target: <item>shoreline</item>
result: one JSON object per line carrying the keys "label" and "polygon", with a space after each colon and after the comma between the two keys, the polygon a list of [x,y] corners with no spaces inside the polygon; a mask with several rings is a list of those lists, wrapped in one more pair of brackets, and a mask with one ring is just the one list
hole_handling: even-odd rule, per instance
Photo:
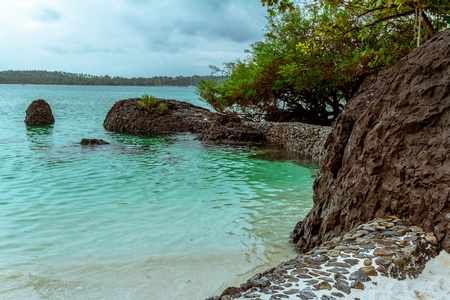
{"label": "shoreline", "polygon": [[211,296],[207,300],[250,299],[333,299],[344,298],[354,291],[361,291],[368,287],[379,278],[383,277],[394,279],[416,278],[424,270],[426,262],[437,256],[437,241],[433,233],[428,233],[406,221],[393,217],[388,216],[379,218],[359,226],[340,238],[336,238],[306,253],[280,264],[276,267],[255,275],[246,282],[238,287],[229,287],[219,296]]}

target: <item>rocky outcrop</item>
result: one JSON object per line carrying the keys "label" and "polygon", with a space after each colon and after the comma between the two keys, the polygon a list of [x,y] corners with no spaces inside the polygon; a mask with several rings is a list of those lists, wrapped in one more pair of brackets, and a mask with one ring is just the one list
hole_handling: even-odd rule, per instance
{"label": "rocky outcrop", "polygon": [[306,251],[342,235],[361,224],[382,215],[393,215],[404,218],[428,231],[435,234],[440,249],[450,250],[450,210],[449,206],[450,188],[450,82],[450,30],[438,34],[425,44],[417,48],[391,68],[365,81],[360,90],[348,104],[337,119],[334,129],[325,143],[326,153],[320,172],[314,184],[314,207],[303,221],[298,224],[293,234],[293,240],[300,251]]}
{"label": "rocky outcrop", "polygon": [[302,156],[308,157],[319,162],[323,156],[324,142],[331,129],[327,126],[312,125],[298,122],[286,122],[282,123],[268,122],[263,123],[246,121],[234,116],[225,116],[187,103],[174,100],[165,100],[159,99],[160,103],[164,103],[168,108],[162,115],[157,112],[151,112],[139,105],[139,99],[131,99],[118,101],[108,113],[103,124],[106,130],[131,134],[159,134],[181,132],[192,132],[198,134],[197,140],[225,143],[244,144],[261,144],[265,143],[277,145]]}
{"label": "rocky outcrop", "polygon": [[208,110],[188,103],[172,100],[167,100],[159,99],[157,104],[164,103],[168,110],[164,114],[156,112],[151,112],[138,104],[139,98],[135,98],[120,101],[114,104],[108,113],[104,121],[103,125],[106,130],[123,133],[134,134],[160,134],[178,132],[189,132],[187,131],[197,132],[201,130],[206,126],[211,124],[214,118],[214,114]]}
{"label": "rocky outcrop", "polygon": [[40,99],[32,102],[29,106],[26,111],[26,116],[25,121],[26,125],[31,126],[43,126],[55,124],[55,120],[50,106],[45,100]]}
{"label": "rocky outcrop", "polygon": [[321,161],[325,153],[324,146],[325,141],[331,130],[331,127],[327,126],[315,125],[297,122],[265,122],[261,123],[257,122],[247,123],[249,125],[264,133],[265,141],[270,144],[273,144],[284,147],[286,150],[294,152],[302,156],[307,157],[317,162]]}
{"label": "rocky outcrop", "polygon": [[80,143],[81,145],[86,146],[104,145],[108,145],[111,144],[101,139],[82,139]]}
{"label": "rocky outcrop", "polygon": [[259,130],[252,126],[247,123],[243,122],[239,117],[220,115],[218,115],[215,120],[210,126],[203,129],[197,138],[203,141],[214,141],[224,143],[244,143],[261,144],[265,142],[265,137],[263,133]]}

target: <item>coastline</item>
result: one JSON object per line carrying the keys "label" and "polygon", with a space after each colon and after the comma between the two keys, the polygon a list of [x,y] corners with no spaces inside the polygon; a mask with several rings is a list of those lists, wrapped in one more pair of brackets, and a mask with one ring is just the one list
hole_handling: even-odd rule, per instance
{"label": "coastline", "polygon": [[370,288],[380,278],[385,277],[392,281],[418,277],[424,269],[426,262],[437,255],[437,241],[433,233],[424,232],[422,228],[413,225],[406,220],[385,216],[359,226],[340,238],[336,238],[306,253],[280,264],[276,267],[255,275],[246,282],[237,287],[229,287],[219,296],[214,296],[206,299],[208,300],[249,299],[321,299],[330,300],[348,297],[350,294]]}

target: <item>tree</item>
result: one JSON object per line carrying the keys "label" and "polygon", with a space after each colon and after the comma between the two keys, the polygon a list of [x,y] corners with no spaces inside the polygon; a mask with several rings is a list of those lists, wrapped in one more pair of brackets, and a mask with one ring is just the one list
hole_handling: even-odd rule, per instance
{"label": "tree", "polygon": [[[264,40],[251,45],[248,58],[224,64],[223,70],[213,66],[213,71],[222,73],[228,80],[220,83],[203,81],[196,90],[200,97],[220,112],[245,115],[253,119],[280,120],[297,120],[320,124],[329,124],[334,120],[342,107],[355,93],[365,77],[394,64],[416,46],[431,36],[431,34],[448,27],[449,0],[330,0],[314,1],[309,4],[302,1],[302,6],[294,6],[301,1],[277,0],[261,0],[270,12]],[[425,18],[428,25],[420,26]]]}
{"label": "tree", "polygon": [[[383,37],[398,38],[403,35],[407,38],[391,47],[382,47],[378,49],[368,49],[364,54],[365,58],[370,60],[370,67],[382,67],[391,65],[415,47],[426,41],[439,31],[449,28],[450,20],[450,0],[326,0],[319,3],[326,9],[338,10],[347,12],[329,24],[325,24],[316,30],[328,39],[338,39],[344,36],[358,34],[359,39],[364,40],[374,33],[381,33]],[[318,43],[321,38],[317,38],[298,44],[299,48]]]}
{"label": "tree", "polygon": [[[384,37],[382,33],[371,32],[370,36],[362,41],[356,33],[335,38],[324,36],[320,37],[325,24],[330,24],[339,18],[344,18],[349,14],[341,10],[324,9],[314,5],[307,5],[302,8],[276,16],[269,16],[264,40],[251,45],[248,58],[225,64],[224,69],[214,68],[229,79],[221,83],[203,82],[197,89],[197,93],[217,110],[226,113],[235,113],[245,115],[253,119],[262,119],[280,121],[296,120],[316,124],[329,124],[335,119],[345,103],[352,97],[366,76],[378,70],[368,66],[369,60],[365,57],[367,49],[379,49],[384,45],[391,48],[409,38],[399,34],[394,38]],[[298,48],[299,43],[304,48]]]}

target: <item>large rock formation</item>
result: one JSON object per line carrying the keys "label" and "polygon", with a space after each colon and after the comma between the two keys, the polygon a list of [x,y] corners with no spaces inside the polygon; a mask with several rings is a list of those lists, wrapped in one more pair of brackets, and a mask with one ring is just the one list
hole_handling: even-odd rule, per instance
{"label": "large rock formation", "polygon": [[25,123],[30,126],[42,126],[54,124],[55,120],[50,106],[45,100],[40,99],[32,102],[26,110],[26,114]]}
{"label": "large rock formation", "polygon": [[434,232],[440,248],[450,252],[450,210],[449,206],[450,186],[450,117],[449,113],[450,99],[450,30],[438,34],[423,46],[417,48],[391,68],[366,80],[360,90],[341,113],[325,145],[327,152],[314,186],[314,207],[304,220],[297,225],[292,236],[299,250],[306,251],[335,237],[341,236],[357,226],[379,216],[392,215],[406,219],[430,232]]}
{"label": "large rock formation", "polygon": [[264,135],[258,130],[251,126],[246,125],[241,119],[214,113],[206,109],[184,102],[173,100],[168,100],[158,99],[157,105],[163,102],[167,109],[162,113],[152,112],[147,109],[142,107],[139,103],[139,99],[120,100],[115,104],[108,113],[103,124],[106,129],[115,132],[137,134],[158,134],[182,132],[191,132],[199,134],[198,139],[205,141],[211,141],[231,143],[262,143],[264,140]]}
{"label": "large rock formation", "polygon": [[202,129],[206,124],[210,124],[214,114],[208,110],[188,103],[172,100],[165,100],[159,99],[157,104],[164,103],[167,108],[166,113],[151,112],[138,104],[139,98],[122,100],[114,104],[108,113],[104,121],[103,125],[107,130],[121,133],[142,134],[157,134],[177,132],[198,131]]}

